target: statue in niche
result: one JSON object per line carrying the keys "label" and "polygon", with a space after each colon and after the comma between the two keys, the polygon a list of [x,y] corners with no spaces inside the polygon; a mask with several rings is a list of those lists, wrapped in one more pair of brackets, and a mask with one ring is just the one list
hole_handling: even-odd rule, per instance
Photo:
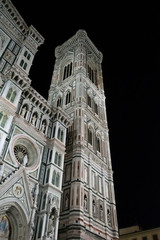
{"label": "statue in niche", "polygon": [[51,214],[50,218],[49,219],[48,232],[48,237],[51,239],[53,239],[55,230],[55,218],[54,220],[55,216]]}
{"label": "statue in niche", "polygon": [[27,107],[25,105],[22,109],[21,116],[25,118],[27,110]]}
{"label": "statue in niche", "polygon": [[41,127],[41,131],[44,133],[45,133],[46,127],[46,126],[45,122],[43,122]]}
{"label": "statue in niche", "polygon": [[32,120],[33,121],[31,121],[34,126],[36,123],[36,119],[37,119],[35,115],[33,115]]}
{"label": "statue in niche", "polygon": [[87,210],[87,196],[85,194],[84,199],[84,209]]}

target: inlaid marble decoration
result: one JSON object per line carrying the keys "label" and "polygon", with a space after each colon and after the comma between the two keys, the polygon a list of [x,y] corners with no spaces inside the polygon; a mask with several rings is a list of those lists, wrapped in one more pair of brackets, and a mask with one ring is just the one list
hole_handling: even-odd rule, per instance
{"label": "inlaid marble decoration", "polygon": [[9,42],[10,38],[0,29],[0,56],[1,56],[6,47]]}

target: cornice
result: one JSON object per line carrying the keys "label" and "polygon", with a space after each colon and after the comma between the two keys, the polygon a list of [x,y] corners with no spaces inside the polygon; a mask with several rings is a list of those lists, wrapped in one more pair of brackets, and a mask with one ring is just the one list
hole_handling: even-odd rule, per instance
{"label": "cornice", "polygon": [[63,44],[59,46],[57,46],[55,50],[55,54],[56,58],[60,58],[64,53],[64,51],[68,50],[69,48],[74,47],[74,46],[80,44],[78,43],[83,42],[88,48],[88,49],[92,51],[99,60],[101,64],[103,57],[102,53],[98,50],[89,38],[85,30],[80,30],[82,29],[78,30],[74,36],[69,39]]}

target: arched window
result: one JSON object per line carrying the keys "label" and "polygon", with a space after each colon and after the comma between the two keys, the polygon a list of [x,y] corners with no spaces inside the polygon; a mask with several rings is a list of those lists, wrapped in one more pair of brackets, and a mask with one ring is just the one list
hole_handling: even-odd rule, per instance
{"label": "arched window", "polygon": [[25,58],[26,56],[27,58],[28,53],[26,50],[24,53]]}
{"label": "arched window", "polygon": [[46,192],[43,196],[42,209],[45,209],[46,201]]}
{"label": "arched window", "polygon": [[27,59],[30,60],[31,55],[29,54],[28,53]]}
{"label": "arched window", "polygon": [[27,63],[24,63],[24,65],[23,69],[26,70],[27,66]]}
{"label": "arched window", "polygon": [[43,219],[41,218],[40,217],[39,224],[38,237],[39,238],[41,238],[42,229],[43,223]]}
{"label": "arched window", "polygon": [[63,142],[63,134],[64,136],[63,129],[62,131],[59,127],[58,132],[58,137],[57,137],[59,140]]}
{"label": "arched window", "polygon": [[56,171],[54,169],[52,177],[52,184],[55,185],[56,183]]}
{"label": "arched window", "polygon": [[15,90],[12,94],[10,102],[11,101],[13,103],[16,97],[17,93]]}
{"label": "arched window", "polygon": [[66,105],[70,103],[71,101],[71,92],[68,91],[66,97],[65,105],[66,103]]}
{"label": "arched window", "polygon": [[93,135],[92,137],[92,130],[90,129],[88,129],[88,143],[92,145],[93,141],[92,140]]}
{"label": "arched window", "polygon": [[8,91],[7,95],[6,96],[7,99],[9,100],[13,91],[13,89],[11,87]]}
{"label": "arched window", "polygon": [[3,117],[3,113],[1,111],[0,114],[0,122],[2,118]]}
{"label": "arched window", "polygon": [[[8,119],[8,116],[7,115],[3,115],[3,118],[1,117],[1,121],[0,121],[1,126],[3,128],[5,127],[5,125]],[[2,114],[2,113],[1,113]],[[2,116],[2,115],[1,116]]]}
{"label": "arched window", "polygon": [[47,184],[49,180],[50,170],[50,169],[47,170],[46,182]]}
{"label": "arched window", "polygon": [[59,97],[57,101],[57,107],[61,107],[61,97]]}
{"label": "arched window", "polygon": [[97,115],[98,115],[98,106],[96,102],[94,102],[94,110]]}
{"label": "arched window", "polygon": [[23,58],[20,63],[20,66],[23,67],[24,62]]}
{"label": "arched window", "polygon": [[100,141],[99,137],[96,136],[96,150],[99,152],[101,152],[100,143]]}
{"label": "arched window", "polygon": [[60,155],[57,151],[55,154],[55,162],[54,160],[55,164],[57,164],[59,166],[61,166],[61,153]]}
{"label": "arched window", "polygon": [[90,108],[91,106],[91,98],[87,93],[87,103]]}
{"label": "arched window", "polygon": [[65,80],[67,78],[72,75],[72,61],[71,63],[65,66],[64,69],[63,76],[63,80]]}
{"label": "arched window", "polygon": [[58,187],[59,187],[60,179],[60,174],[58,172],[56,175],[56,184],[54,184]]}
{"label": "arched window", "polygon": [[56,126],[54,126],[52,135],[53,139],[55,136]]}

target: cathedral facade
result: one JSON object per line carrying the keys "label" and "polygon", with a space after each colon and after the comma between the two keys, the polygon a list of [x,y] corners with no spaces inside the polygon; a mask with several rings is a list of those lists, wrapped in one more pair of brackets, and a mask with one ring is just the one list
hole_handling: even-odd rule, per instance
{"label": "cathedral facade", "polygon": [[102,72],[102,54],[94,45],[84,30],[79,30],[68,40],[63,44],[55,49],[55,64],[53,68],[53,74],[47,100],[36,91],[31,85],[31,80],[28,76],[35,55],[44,39],[41,35],[31,24],[29,28],[10,0],[1,0],[0,5],[0,239],[19,240],[63,240],[72,239],[91,240],[118,239],[118,230],[112,166],[111,162],[108,130]]}

